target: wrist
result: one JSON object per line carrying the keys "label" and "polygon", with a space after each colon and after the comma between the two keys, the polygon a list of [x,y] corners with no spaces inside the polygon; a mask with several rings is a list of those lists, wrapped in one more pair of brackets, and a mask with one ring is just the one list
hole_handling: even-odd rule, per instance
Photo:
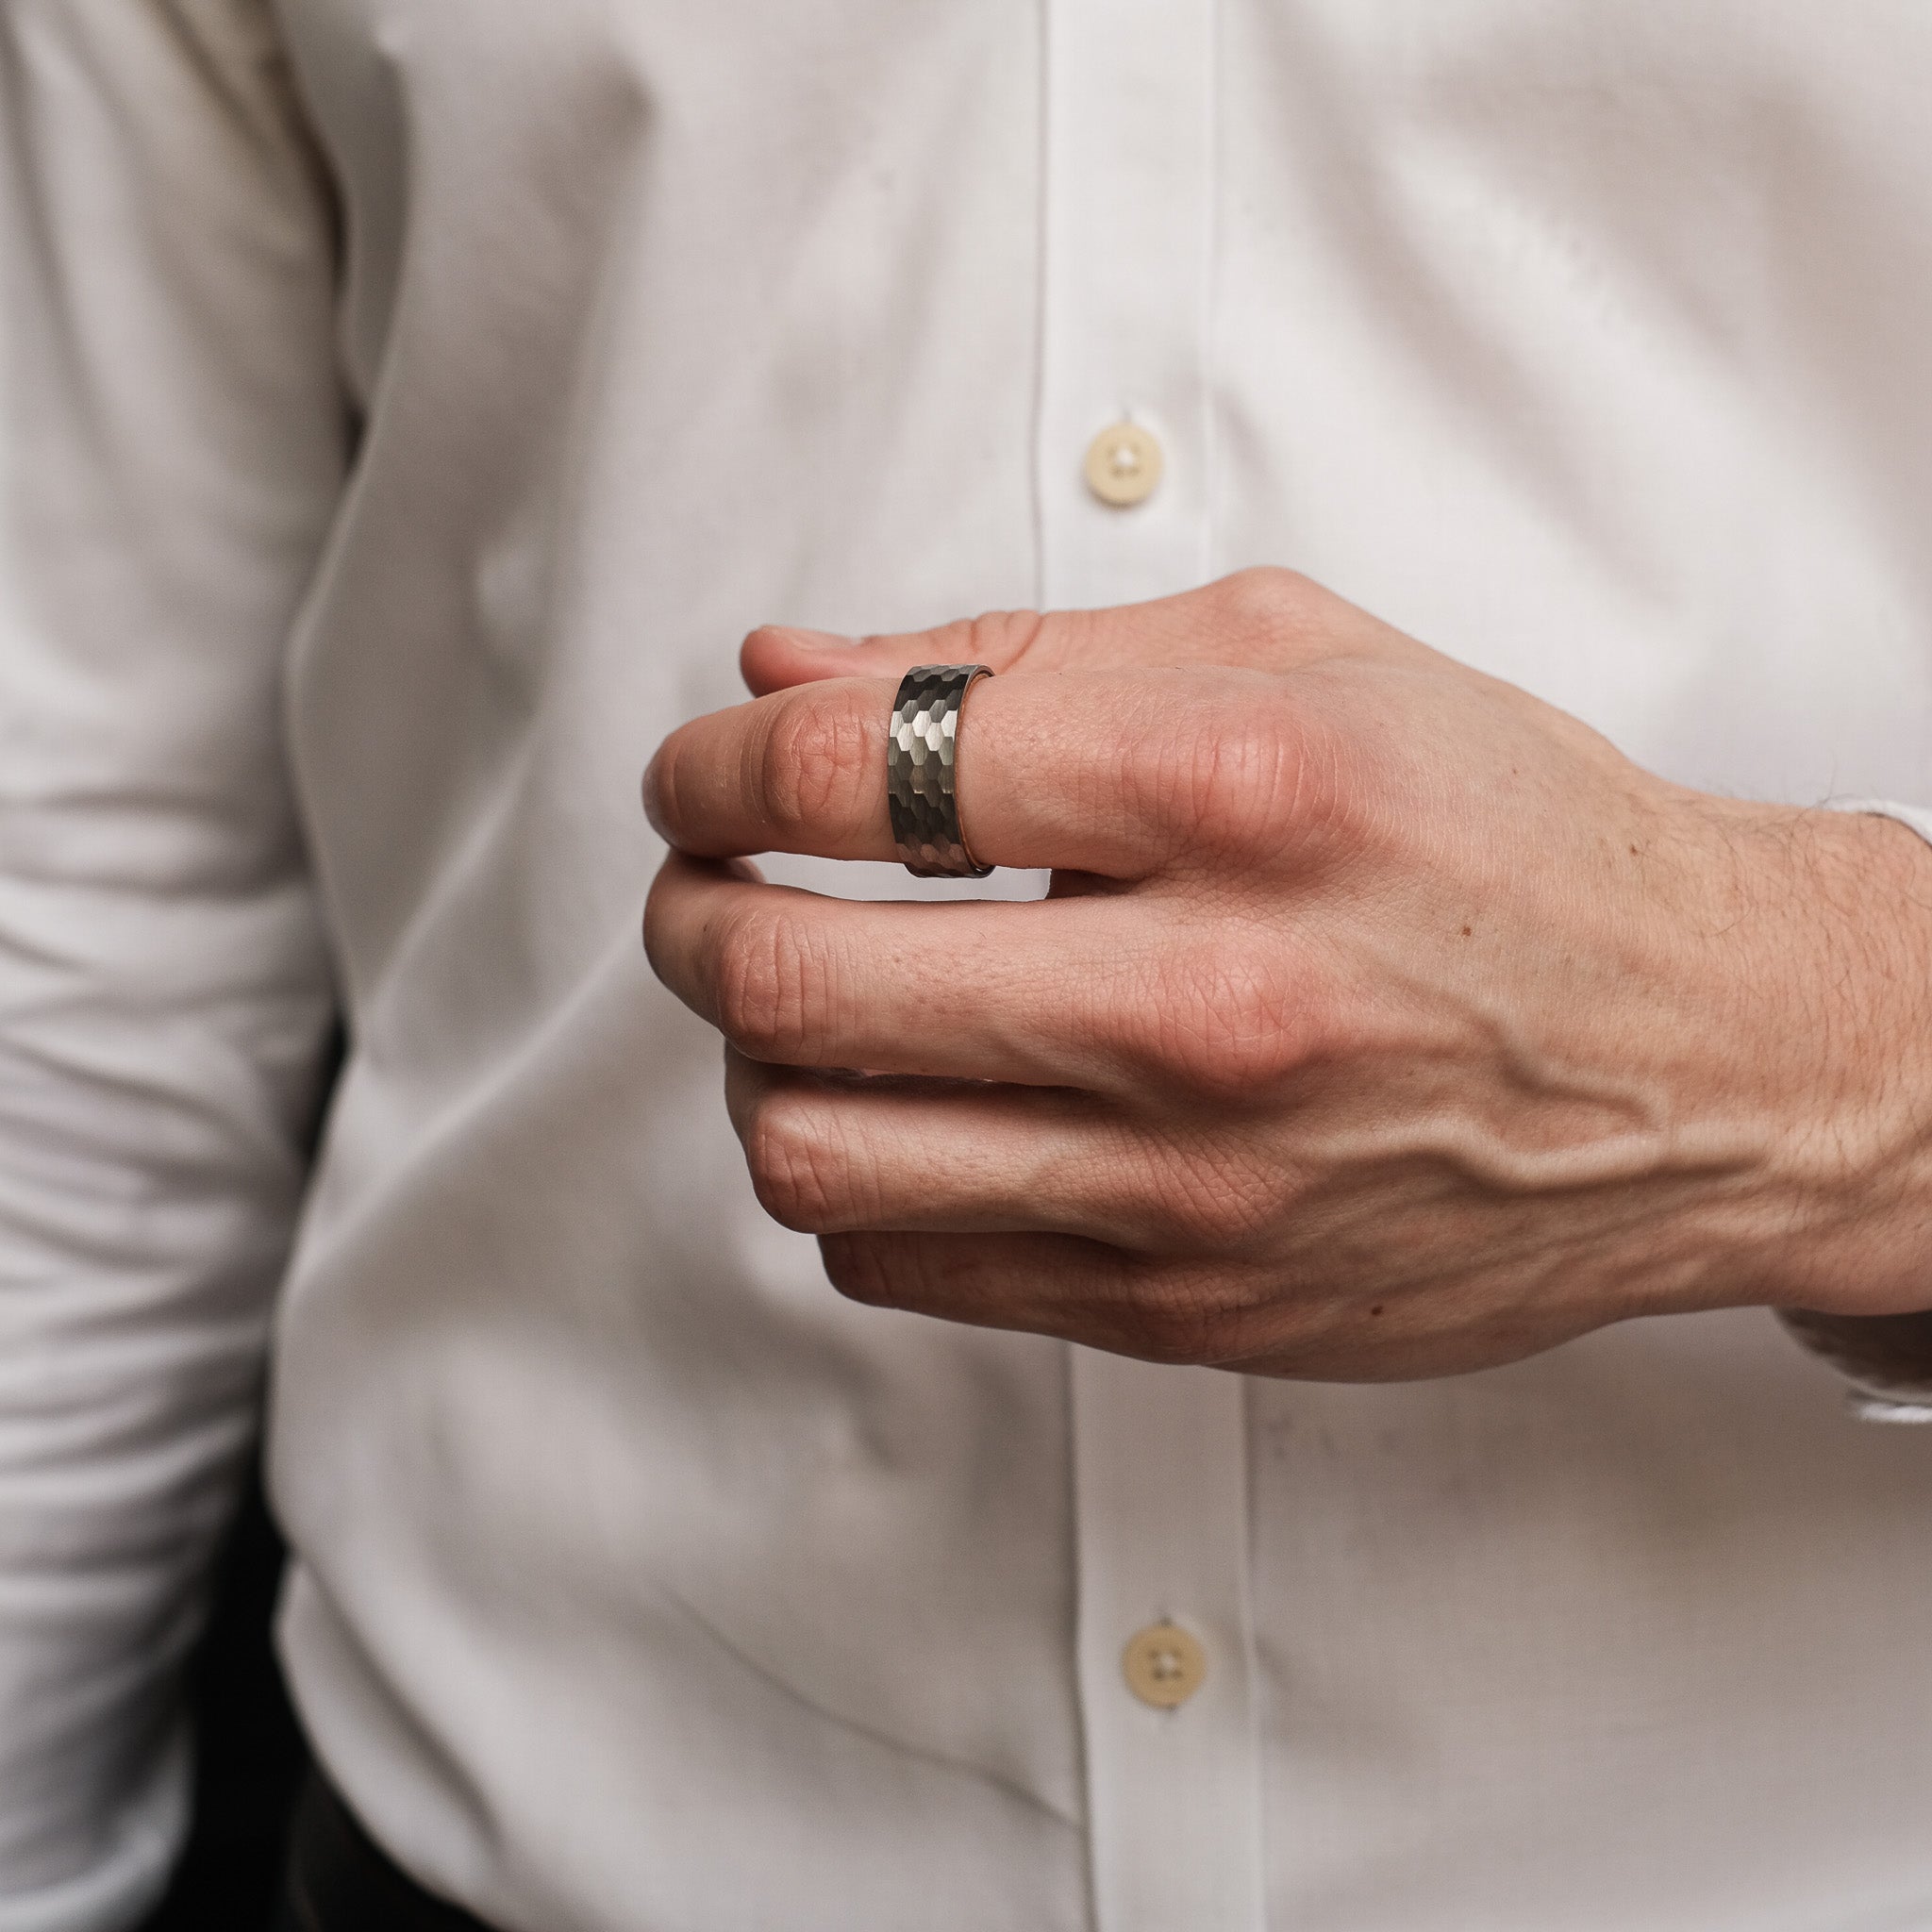
{"label": "wrist", "polygon": [[1737,933],[1753,959],[1742,989],[1755,1013],[1740,1043],[1776,1074],[1767,1086],[1766,1213],[1755,1233],[1755,1290],[1741,1298],[1841,1316],[1887,1317],[1932,1307],[1932,848],[1907,826],[1875,815],[1828,812],[1760,815],[1755,836],[1740,842]]}

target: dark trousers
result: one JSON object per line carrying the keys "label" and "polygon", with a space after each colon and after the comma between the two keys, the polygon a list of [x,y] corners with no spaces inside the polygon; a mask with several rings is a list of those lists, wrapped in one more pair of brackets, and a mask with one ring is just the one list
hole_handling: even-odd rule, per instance
{"label": "dark trousers", "polygon": [[372,1839],[319,1773],[311,1771],[295,1813],[277,1932],[491,1932],[478,1919],[427,1892],[402,1873]]}

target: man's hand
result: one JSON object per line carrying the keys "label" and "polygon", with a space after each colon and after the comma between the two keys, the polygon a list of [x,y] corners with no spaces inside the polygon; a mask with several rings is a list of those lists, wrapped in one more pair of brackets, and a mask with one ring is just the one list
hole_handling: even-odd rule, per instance
{"label": "man's hand", "polygon": [[[727,1036],[726,1094],[761,1200],[782,1222],[819,1234],[833,1283],[858,1300],[1051,1334],[1149,1358],[1342,1379],[1439,1374],[1517,1357],[1620,1317],[1757,1301],[1874,1314],[1932,1304],[1932,853],[1886,821],[1724,801],[1650,776],[1571,717],[1423,647],[1299,577],[1256,571],[1179,598],[1119,610],[1001,618],[848,648],[781,629],[753,634],[743,660],[757,701],[687,724],[662,746],[644,782],[650,817],[675,848],[650,896],[645,942],[660,976]],[[1004,674],[974,688],[963,719],[957,787],[966,837],[983,862],[1055,870],[1043,903],[858,904],[765,885],[741,857],[766,849],[890,859],[883,732],[900,672],[924,661],[986,661]]]}

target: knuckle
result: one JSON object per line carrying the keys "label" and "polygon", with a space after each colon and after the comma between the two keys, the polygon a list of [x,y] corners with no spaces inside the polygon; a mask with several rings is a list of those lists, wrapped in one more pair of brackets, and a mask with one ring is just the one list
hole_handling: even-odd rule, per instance
{"label": "knuckle", "polygon": [[780,837],[814,830],[841,827],[853,818],[878,755],[875,728],[836,692],[813,686],[788,692],[772,707],[754,743],[746,783],[755,818]]}
{"label": "knuckle", "polygon": [[671,847],[680,849],[691,839],[701,821],[686,795],[688,736],[685,729],[672,732],[660,744],[644,769],[641,781],[641,796],[647,822]]}
{"label": "knuckle", "polygon": [[1168,1083],[1222,1105],[1239,1106],[1273,1095],[1323,1051],[1321,996],[1309,976],[1272,953],[1263,936],[1203,943],[1154,963],[1149,987],[1126,1004],[1132,1014],[1117,1044],[1130,1062]]}
{"label": "knuckle", "polygon": [[781,1063],[808,1060],[819,1027],[822,990],[828,980],[795,921],[762,909],[737,914],[721,921],[713,935],[716,1024],[728,1041],[750,1058]]}
{"label": "knuckle", "polygon": [[1210,588],[1223,626],[1243,640],[1260,642],[1285,634],[1300,635],[1320,622],[1331,598],[1322,587],[1299,572],[1277,566],[1253,566],[1232,574]]}
{"label": "knuckle", "polygon": [[842,1165],[835,1141],[822,1113],[798,1094],[781,1092],[766,1096],[754,1107],[744,1136],[745,1158],[757,1197],[766,1212],[784,1225],[804,1232],[823,1233],[837,1224],[843,1206]]}

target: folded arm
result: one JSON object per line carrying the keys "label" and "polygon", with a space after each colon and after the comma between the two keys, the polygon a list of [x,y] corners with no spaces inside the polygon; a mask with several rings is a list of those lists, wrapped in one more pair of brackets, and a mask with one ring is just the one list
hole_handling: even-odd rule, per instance
{"label": "folded arm", "polygon": [[11,0],[0,13],[0,260],[5,272],[7,530],[0,647],[0,1932],[107,1932],[138,1917],[166,1875],[186,1786],[175,1672],[199,1619],[199,1589],[254,1429],[270,1306],[297,1202],[333,996],[282,758],[277,692],[284,642],[341,477],[345,430],[330,350],[332,259],[326,197],[260,0]]}

